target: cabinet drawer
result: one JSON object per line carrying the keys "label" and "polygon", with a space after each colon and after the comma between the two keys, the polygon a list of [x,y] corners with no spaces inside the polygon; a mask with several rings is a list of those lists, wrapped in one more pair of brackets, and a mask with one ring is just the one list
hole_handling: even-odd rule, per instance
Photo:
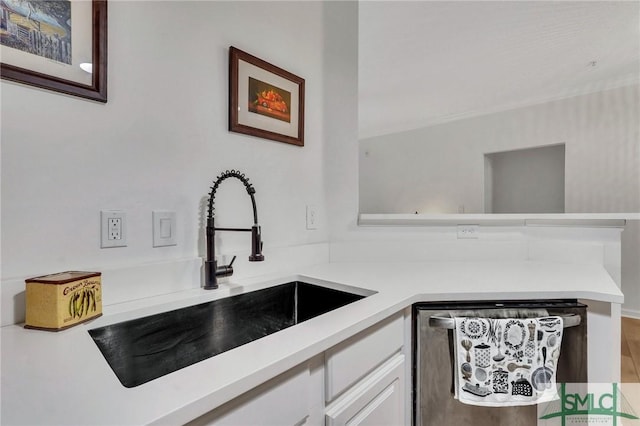
{"label": "cabinet drawer", "polygon": [[325,367],[326,401],[332,400],[385,361],[402,348],[404,339],[403,326],[404,317],[402,311],[363,331],[355,336],[329,349],[325,355],[326,363]]}
{"label": "cabinet drawer", "polygon": [[238,426],[243,425],[264,426],[301,425],[305,423],[310,413],[310,400],[309,393],[313,386],[308,365],[304,363],[280,375],[223,405],[188,423],[187,426]]}
{"label": "cabinet drawer", "polygon": [[404,390],[405,358],[403,354],[397,354],[357,385],[334,402],[326,411],[326,426],[356,426],[377,425],[396,426],[403,425],[405,420],[404,403]]}

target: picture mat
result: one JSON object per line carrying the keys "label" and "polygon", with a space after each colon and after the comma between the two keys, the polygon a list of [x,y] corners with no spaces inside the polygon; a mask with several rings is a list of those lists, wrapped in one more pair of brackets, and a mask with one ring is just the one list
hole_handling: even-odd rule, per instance
{"label": "picture mat", "polygon": [[249,76],[287,91],[291,92],[291,103],[290,107],[291,115],[291,123],[289,123],[262,115],[250,112],[245,102],[240,101],[238,104],[238,124],[244,125],[277,133],[296,138],[298,137],[299,112],[299,85],[296,83],[256,66],[242,60],[238,60],[238,92],[237,99],[242,100],[248,99],[249,80]]}
{"label": "picture mat", "polygon": [[93,63],[93,57],[93,23],[92,2],[84,0],[72,0],[71,4],[72,48],[72,64],[66,64],[2,45],[0,45],[0,55],[2,63],[15,66],[40,73],[86,85],[92,85],[92,75],[84,71],[78,66],[82,62]]}

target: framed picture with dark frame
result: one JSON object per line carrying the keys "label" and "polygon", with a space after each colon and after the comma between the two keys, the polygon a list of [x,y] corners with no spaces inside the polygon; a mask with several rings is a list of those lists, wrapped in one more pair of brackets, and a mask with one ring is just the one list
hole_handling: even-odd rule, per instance
{"label": "framed picture with dark frame", "polygon": [[305,83],[304,79],[232,46],[230,50],[229,89],[229,130],[231,131],[296,145],[304,147],[304,115]]}
{"label": "framed picture with dark frame", "polygon": [[3,79],[101,102],[107,102],[107,0],[82,1],[78,0],[58,0],[54,1],[32,0],[0,0],[0,51],[2,59],[0,66],[0,74]]}

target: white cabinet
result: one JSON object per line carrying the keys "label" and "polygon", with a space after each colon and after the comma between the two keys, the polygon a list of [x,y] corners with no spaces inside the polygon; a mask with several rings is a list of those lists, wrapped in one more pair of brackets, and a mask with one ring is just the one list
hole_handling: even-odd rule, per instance
{"label": "white cabinet", "polygon": [[309,363],[304,363],[276,377],[222,406],[203,415],[188,423],[189,426],[202,426],[206,425],[227,426],[274,426],[315,424],[309,418],[313,410],[310,406],[311,397],[310,393],[314,391],[313,381],[310,372]]}
{"label": "white cabinet", "polygon": [[388,426],[403,425],[405,421],[405,354],[397,354],[359,383],[352,389],[328,407],[326,413],[326,426],[342,426],[371,425]]}
{"label": "white cabinet", "polygon": [[215,425],[220,426],[283,426],[320,425],[324,422],[327,426],[348,425],[369,425],[392,426],[408,424],[410,420],[409,411],[410,361],[410,311],[398,313],[365,330],[296,367],[190,422],[189,426]]}
{"label": "white cabinet", "polygon": [[330,349],[325,354],[325,396],[328,404],[325,413],[326,426],[361,425],[398,426],[410,423],[410,360],[410,311],[397,313],[353,337]]}
{"label": "white cabinet", "polygon": [[404,318],[402,313],[398,313],[365,330],[353,337],[327,350],[325,354],[326,362],[325,374],[326,378],[326,401],[331,401],[341,393],[364,377],[396,353],[402,349],[404,344],[403,323]]}

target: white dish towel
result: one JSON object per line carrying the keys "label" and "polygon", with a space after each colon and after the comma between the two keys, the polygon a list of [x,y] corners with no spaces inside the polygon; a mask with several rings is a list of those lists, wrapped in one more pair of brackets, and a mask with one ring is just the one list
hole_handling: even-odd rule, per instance
{"label": "white dish towel", "polygon": [[559,357],[563,330],[563,319],[557,316],[548,316],[535,318],[503,318],[499,319],[470,317],[455,317],[455,361],[454,362],[455,396],[459,401],[467,404],[483,406],[503,406],[530,405],[557,399],[556,378],[557,361]]}

